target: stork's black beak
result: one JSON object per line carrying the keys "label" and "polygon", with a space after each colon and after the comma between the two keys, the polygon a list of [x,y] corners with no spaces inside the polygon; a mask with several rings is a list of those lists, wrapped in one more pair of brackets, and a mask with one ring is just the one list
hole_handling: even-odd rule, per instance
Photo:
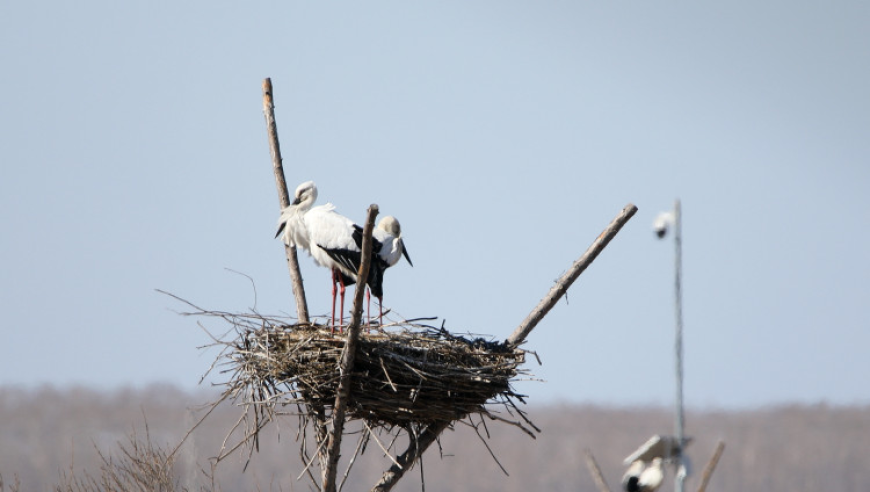
{"label": "stork's black beak", "polygon": [[403,240],[400,239],[400,246],[402,249],[402,253],[403,255],[411,266],[413,267],[413,264],[409,256],[407,249],[404,244]]}
{"label": "stork's black beak", "polygon": [[281,222],[276,233],[275,238],[278,238],[286,227],[286,222]]}

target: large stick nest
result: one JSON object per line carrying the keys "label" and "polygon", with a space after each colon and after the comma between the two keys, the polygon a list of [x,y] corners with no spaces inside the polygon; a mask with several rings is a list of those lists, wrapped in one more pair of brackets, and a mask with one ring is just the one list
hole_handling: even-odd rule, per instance
{"label": "large stick nest", "polygon": [[[510,383],[519,374],[519,367],[525,360],[525,351],[502,343],[451,335],[445,330],[419,325],[405,324],[396,331],[361,334],[357,348],[347,409],[349,418],[365,420],[369,426],[391,427],[459,420],[470,414],[486,412],[484,406],[488,401],[499,398],[503,404],[521,396],[512,391]],[[322,326],[302,325],[277,325],[263,323],[258,327],[242,327],[227,356],[233,366],[233,387],[244,386],[262,402],[274,401],[274,397],[288,393],[281,387],[290,389],[295,401],[303,403],[311,409],[326,409],[334,405],[339,377],[339,362],[346,340]]]}
{"label": "large stick nest", "polygon": [[[345,418],[361,421],[363,430],[353,457],[363,451],[372,437],[387,456],[403,430],[412,444],[426,429],[463,422],[473,428],[492,454],[482,435],[489,436],[486,419],[514,425],[533,438],[539,430],[516,403],[525,403],[523,396],[514,392],[510,384],[529,373],[521,367],[530,352],[506,343],[450,334],[447,330],[418,323],[434,317],[389,324],[373,333],[363,332],[358,340]],[[327,424],[335,404],[341,356],[346,344],[345,335],[332,333],[325,325],[291,323],[291,318],[267,317],[255,312],[243,314],[206,310],[174,295],[165,293],[195,309],[181,314],[217,318],[230,324],[232,328],[221,337],[213,337],[214,346],[223,348],[204,377],[216,370],[227,377],[222,395],[200,421],[223,401],[231,400],[245,409],[227,436],[216,460],[220,461],[248,443],[251,454],[258,448],[259,432],[279,415],[296,415],[299,419],[297,438],[306,472],[314,484],[318,483],[310,469],[316,455],[324,466],[322,450],[327,441]],[[313,429],[314,456],[308,446],[308,429]],[[377,436],[385,434],[394,437],[386,447]],[[297,411],[287,410],[295,405]]]}

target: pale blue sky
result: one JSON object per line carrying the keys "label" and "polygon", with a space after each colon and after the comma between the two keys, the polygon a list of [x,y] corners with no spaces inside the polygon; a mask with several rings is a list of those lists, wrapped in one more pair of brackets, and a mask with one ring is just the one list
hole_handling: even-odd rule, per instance
{"label": "pale blue sky", "polygon": [[[272,313],[293,310],[282,246],[273,237],[278,207],[261,110],[261,81],[270,76],[275,86],[278,124],[290,186],[313,178],[322,197],[359,222],[370,202],[400,219],[415,267],[402,263],[387,273],[386,304],[407,317],[441,316],[449,329],[506,337],[622,207],[632,201],[641,210],[528,339],[545,364],[529,368],[548,382],[518,385],[535,402],[576,401],[609,404],[670,404],[672,397],[672,244],[653,239],[652,218],[680,196],[684,207],[686,400],[690,405],[742,407],[790,402],[870,403],[866,380],[870,372],[870,236],[870,7],[864,2],[732,2],[716,5],[675,2],[187,2],[85,2],[5,2],[0,5],[0,163],[2,346],[0,384],[79,383],[107,388],[166,381],[193,388],[214,357],[195,348],[209,341],[193,320],[175,315],[183,307],[153,289],[162,288],[213,310],[244,311],[255,303],[250,282],[224,268],[242,271],[256,280],[258,311]],[[312,312],[329,312],[329,275],[304,255],[301,259]]]}

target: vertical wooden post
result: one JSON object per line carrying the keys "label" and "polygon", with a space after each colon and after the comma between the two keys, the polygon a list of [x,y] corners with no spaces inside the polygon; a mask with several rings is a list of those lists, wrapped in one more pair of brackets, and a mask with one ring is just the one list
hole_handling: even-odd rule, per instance
{"label": "vertical wooden post", "polygon": [[[272,161],[281,208],[289,206],[291,202],[286,184],[274,112],[274,108],[271,78],[266,78],[263,83],[263,104]],[[309,317],[302,276],[300,271],[295,246],[285,246],[285,252],[292,284],[292,288],[296,302],[298,323],[309,324]]]}
{"label": "vertical wooden post", "polygon": [[351,320],[348,328],[347,341],[343,350],[339,366],[339,380],[336,398],[332,413],[332,430],[329,434],[326,450],[326,468],[323,472],[321,491],[326,492],[336,492],[336,478],[348,398],[350,393],[351,375],[353,369],[357,344],[361,327],[363,299],[371,261],[372,249],[372,234],[374,227],[374,222],[379,210],[377,204],[372,204],[369,208],[366,222],[363,231],[361,261],[357,277],[358,281],[355,293]]}

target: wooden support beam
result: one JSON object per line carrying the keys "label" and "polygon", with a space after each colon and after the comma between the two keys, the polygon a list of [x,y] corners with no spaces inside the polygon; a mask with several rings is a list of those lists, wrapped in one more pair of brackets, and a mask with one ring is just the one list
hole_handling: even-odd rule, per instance
{"label": "wooden support beam", "polygon": [[705,467],[702,476],[700,485],[697,492],[705,492],[713,473],[724,450],[725,445],[724,441],[719,441],[712,457]]}
{"label": "wooden support beam", "polygon": [[[273,92],[270,78],[266,78],[263,83],[263,105],[271,156],[281,208],[289,206],[291,202],[286,183],[277,131],[274,111]],[[297,318],[299,323],[305,324],[309,323],[309,316],[302,278],[295,246],[285,246],[285,253],[287,261],[297,308]]]}
{"label": "wooden support beam", "polygon": [[335,403],[333,407],[331,419],[332,429],[328,436],[328,443],[326,447],[326,467],[323,473],[323,478],[321,488],[322,492],[335,492],[337,472],[348,398],[350,393],[351,378],[361,326],[364,294],[370,266],[372,253],[372,236],[375,218],[380,210],[376,204],[369,206],[367,218],[363,230],[361,262],[357,276],[358,281],[356,286],[350,324],[347,331],[347,338],[339,364],[339,380]]}
{"label": "wooden support beam", "polygon": [[636,206],[629,203],[603,231],[586,251],[556,283],[547,294],[507,339],[507,343],[517,346],[523,343],[529,334],[544,317],[555,305],[567,291],[572,284],[579,276],[595,259],[625,224],[638,210]]}

